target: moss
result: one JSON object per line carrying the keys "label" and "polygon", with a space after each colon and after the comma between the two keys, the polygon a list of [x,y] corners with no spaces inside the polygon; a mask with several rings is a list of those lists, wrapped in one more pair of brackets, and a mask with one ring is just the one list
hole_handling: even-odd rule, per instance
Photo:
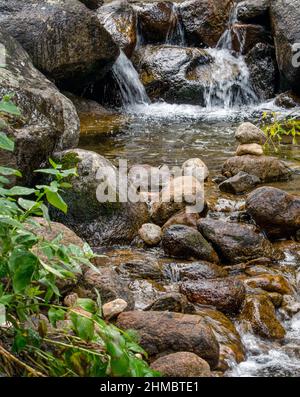
{"label": "moss", "polygon": [[78,154],[74,152],[70,152],[66,154],[65,154],[61,160],[61,163],[64,169],[76,168],[80,160]]}

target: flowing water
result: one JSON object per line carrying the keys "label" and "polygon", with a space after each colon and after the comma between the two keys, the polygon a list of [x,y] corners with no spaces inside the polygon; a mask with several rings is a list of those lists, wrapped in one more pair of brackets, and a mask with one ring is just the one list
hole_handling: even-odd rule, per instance
{"label": "flowing water", "polygon": [[[249,79],[249,72],[242,53],[243,37],[239,37],[241,50],[239,54],[232,53],[232,27],[236,21],[236,7],[232,13],[226,30],[215,48],[207,50],[214,59],[216,66],[212,81],[205,94],[205,106],[177,105],[161,102],[151,103],[135,69],[122,51],[113,69],[114,76],[119,85],[124,107],[114,123],[114,129],[110,128],[111,118],[108,118],[107,131],[113,130],[113,134],[97,133],[97,123],[91,129],[92,133],[81,136],[80,147],[97,152],[115,162],[119,159],[127,159],[132,164],[145,163],[157,166],[164,164],[173,165],[180,165],[189,158],[201,157],[207,165],[212,176],[219,173],[225,160],[234,154],[236,147],[234,132],[241,121],[252,121],[259,125],[263,112],[277,112],[282,118],[292,113],[276,107],[273,102],[261,104],[252,89]],[[252,335],[241,332],[244,345],[247,351],[246,360],[238,365],[232,362],[232,367],[225,376],[300,376],[300,312],[289,319],[283,319],[287,334],[285,340],[281,343],[266,341]],[[272,185],[300,195],[300,146],[284,145],[280,152],[274,154],[287,161],[295,171],[295,177],[292,182],[276,183]],[[137,307],[143,308],[169,287],[158,288],[152,283],[145,280],[134,280],[132,286],[137,302]],[[185,45],[184,34],[179,16],[174,5],[174,17],[166,40],[170,44]],[[240,199],[223,197],[220,192],[215,208],[231,207],[230,217],[243,203]],[[287,268],[295,267],[297,280],[300,279],[300,261],[287,253],[286,259],[281,265]],[[176,285],[178,274],[177,264],[169,266],[169,277],[172,285]],[[138,46],[144,43],[140,31]],[[116,250],[115,257],[119,258],[120,251]],[[300,109],[295,109],[295,114],[300,115]],[[101,131],[106,129],[101,124]],[[147,252],[140,255],[151,255]],[[153,252],[155,259],[158,253]]]}

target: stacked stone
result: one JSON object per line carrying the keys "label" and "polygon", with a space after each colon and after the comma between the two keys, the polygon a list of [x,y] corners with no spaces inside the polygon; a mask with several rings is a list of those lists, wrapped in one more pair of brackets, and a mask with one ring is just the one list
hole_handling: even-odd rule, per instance
{"label": "stacked stone", "polygon": [[261,156],[264,154],[262,145],[266,143],[267,138],[263,131],[258,128],[254,125],[250,123],[244,123],[236,130],[235,137],[239,143],[239,145],[236,151],[236,156],[250,155]]}

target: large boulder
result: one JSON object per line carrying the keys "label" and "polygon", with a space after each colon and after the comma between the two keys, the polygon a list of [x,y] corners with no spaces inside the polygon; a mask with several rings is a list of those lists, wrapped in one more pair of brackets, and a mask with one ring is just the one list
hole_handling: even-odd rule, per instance
{"label": "large boulder", "polygon": [[[273,0],[271,3],[271,19],[275,44],[277,61],[282,78],[282,86],[288,88],[292,88],[295,92],[300,93],[300,77],[299,56],[297,56],[297,50],[299,53],[300,31],[300,27],[299,23],[300,15],[300,0]],[[298,47],[293,47],[298,44]]]}
{"label": "large boulder", "polygon": [[271,0],[246,0],[240,1],[237,5],[237,16],[238,20],[243,22],[250,23],[267,23],[268,19],[268,14],[270,6]]}
{"label": "large boulder", "polygon": [[163,353],[173,353],[182,351],[191,352],[197,355],[208,362],[213,369],[218,363],[219,355],[219,345],[211,329],[200,316],[186,314],[166,312],[144,311],[145,312],[135,311],[119,314],[117,321],[117,326],[126,330],[131,329],[136,331],[140,338],[140,345],[147,351],[150,356],[154,356]]}
{"label": "large boulder", "polygon": [[258,177],[262,182],[266,182],[285,181],[290,179],[292,175],[291,169],[282,161],[275,157],[267,156],[244,155],[242,156],[237,156],[229,158],[224,164],[222,170],[222,174],[227,177],[231,177],[237,174],[242,171],[246,173],[254,175]]}
{"label": "large boulder", "polygon": [[109,34],[100,23],[95,15],[77,0],[70,1],[66,0],[9,0],[0,0],[0,19],[1,27],[5,28],[23,47],[29,53],[34,65],[46,75],[72,89],[75,85],[77,89],[80,83],[86,83],[97,78],[102,78],[111,67],[119,54],[119,50]]}
{"label": "large boulder", "polygon": [[[56,157],[66,168],[77,167],[78,176],[70,178],[72,189],[67,190],[62,194],[64,199],[68,205],[68,213],[65,215],[60,212],[55,212],[55,217],[73,229],[80,236],[86,239],[90,244],[94,246],[102,244],[119,244],[130,243],[138,233],[138,231],[143,224],[148,222],[149,218],[148,209],[146,203],[142,202],[135,203],[127,202],[120,202],[119,192],[116,185],[116,169],[110,162],[100,155],[93,152],[77,149],[57,153]],[[106,188],[108,194],[111,196],[106,196]]]}
{"label": "large boulder", "polygon": [[266,43],[258,43],[249,52],[246,57],[246,62],[249,69],[250,75],[250,81],[254,90],[259,99],[265,100],[273,98],[278,88],[278,80],[279,82],[278,69],[274,48],[270,45]]}
{"label": "large boulder", "polygon": [[198,228],[200,232],[213,246],[222,259],[227,262],[232,264],[236,264],[263,257],[272,258],[274,255],[273,249],[271,243],[265,238],[263,234],[259,232],[255,226],[243,224],[234,223],[222,220],[206,219],[202,219],[198,221]]}
{"label": "large boulder", "polygon": [[151,364],[151,368],[159,372],[166,377],[210,377],[211,375],[209,364],[194,353],[186,352],[177,352],[162,357],[157,359]]}
{"label": "large boulder", "polygon": [[136,14],[133,8],[125,1],[115,1],[104,5],[97,10],[97,16],[99,20],[105,28],[111,35],[114,40],[125,53],[130,58],[136,45],[137,39],[137,21]]}
{"label": "large boulder", "polygon": [[188,258],[186,259],[195,258],[205,260],[209,262],[218,262],[218,256],[212,247],[198,231],[191,227],[183,225],[173,225],[164,231],[162,238],[162,245],[164,250],[168,255],[172,257],[183,258]]}
{"label": "large boulder", "polygon": [[226,30],[232,5],[233,4],[232,0],[191,0],[185,1],[180,5],[180,13],[186,36],[189,45],[215,47],[224,31]]}
{"label": "large boulder", "polygon": [[0,25],[0,43],[5,47],[6,59],[6,68],[0,68],[0,97],[10,93],[14,93],[13,100],[21,112],[21,117],[14,123],[14,127],[6,131],[15,139],[15,152],[11,154],[1,152],[1,163],[20,169],[23,173],[23,183],[30,183],[32,179],[32,173],[34,169],[38,169],[52,155],[53,151],[71,148],[77,145],[79,137],[79,120],[75,109],[71,101],[61,94],[54,85],[41,74],[32,64],[28,55],[17,42]]}
{"label": "large boulder", "polygon": [[290,237],[300,230],[300,196],[294,196],[282,190],[271,187],[261,187],[252,192],[248,197],[246,203],[246,210],[253,218],[258,225],[272,238]]}
{"label": "large boulder", "polygon": [[181,293],[187,296],[188,300],[194,303],[205,305],[213,306],[222,312],[233,313],[237,313],[240,309],[245,298],[245,287],[241,281],[230,278],[223,279],[199,280],[195,281],[188,281],[181,283],[180,288]]}

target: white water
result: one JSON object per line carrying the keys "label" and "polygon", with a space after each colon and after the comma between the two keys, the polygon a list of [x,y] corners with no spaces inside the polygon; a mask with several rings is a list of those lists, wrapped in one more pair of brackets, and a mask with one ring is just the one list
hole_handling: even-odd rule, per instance
{"label": "white water", "polygon": [[123,105],[128,106],[128,105],[145,104],[151,103],[144,87],[140,81],[139,76],[132,63],[126,56],[122,50],[119,56],[113,67],[113,74],[119,86],[122,99]]}
{"label": "white water", "polygon": [[172,5],[172,14],[170,24],[170,28],[167,34],[166,43],[172,45],[185,46],[186,44],[184,29],[180,19],[178,10],[178,6],[175,2]]}

